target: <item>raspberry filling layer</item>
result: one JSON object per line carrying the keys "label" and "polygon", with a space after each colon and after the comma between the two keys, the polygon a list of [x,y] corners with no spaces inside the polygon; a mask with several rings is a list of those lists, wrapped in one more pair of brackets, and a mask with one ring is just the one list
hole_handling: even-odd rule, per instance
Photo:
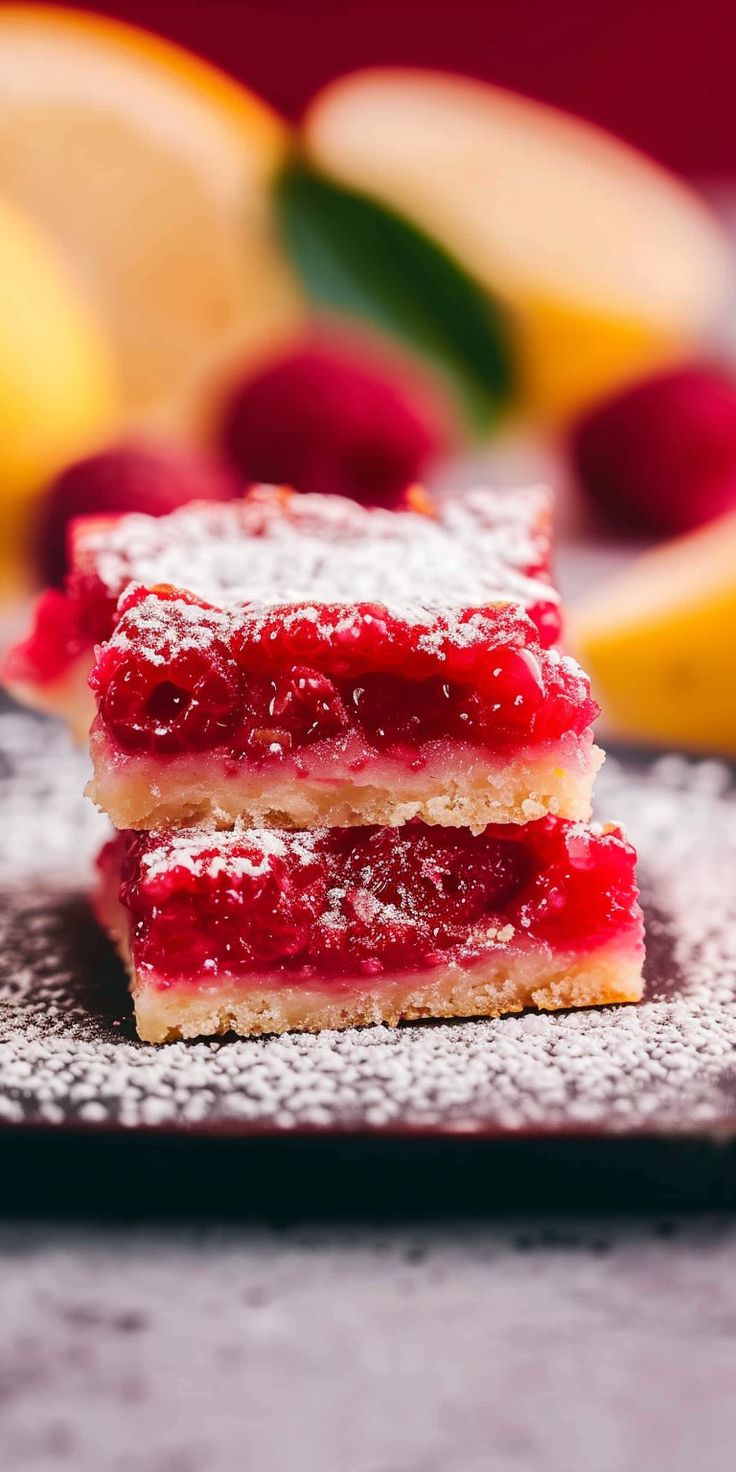
{"label": "raspberry filling layer", "polygon": [[367,828],[290,833],[259,830],[215,834],[196,830],[165,835],[124,833],[108,844],[99,861],[104,875],[121,878],[120,899],[130,913],[133,960],[137,970],[163,985],[229,977],[281,976],[285,982],[334,981],[418,971],[455,962],[469,964],[492,952],[543,943],[556,951],[585,951],[614,940],[638,946],[642,937],[634,869],[635,854],[618,829],[602,830],[549,817],[524,828],[490,827],[474,838],[469,832],[410,825],[402,829]]}
{"label": "raspberry filling layer", "polygon": [[351,609],[299,607],[276,611],[220,610],[171,589],[137,589],[125,595],[114,637],[100,651],[91,679],[103,727],[121,750],[162,755],[214,749],[256,763],[279,761],[285,754],[329,739],[360,738],[361,744],[384,752],[411,753],[423,743],[451,739],[494,748],[553,741],[568,733],[583,734],[598,712],[585,678],[575,662],[541,646],[534,623],[522,610],[503,606],[469,611],[454,619],[406,623],[378,605],[355,604]]}
{"label": "raspberry filling layer", "polygon": [[439,608],[482,608],[500,600],[527,612],[544,648],[557,642],[560,632],[560,603],[550,578],[550,499],[543,489],[503,493],[484,488],[462,493],[436,508],[425,493],[407,492],[405,509],[394,511],[366,508],[336,496],[300,495],[278,488],[256,487],[241,502],[191,504],[161,518],[133,515],[80,519],[71,526],[69,575],[64,593],[53,591],[40,596],[32,634],[13,651],[4,674],[10,682],[43,685],[59,681],[80,653],[110,639],[118,616],[118,600],[132,582],[151,588],[163,583],[190,591],[210,606],[221,608],[255,607],[276,609],[310,605],[313,599],[349,610],[354,600],[366,606],[377,602],[394,611],[397,623],[411,623],[416,609]]}

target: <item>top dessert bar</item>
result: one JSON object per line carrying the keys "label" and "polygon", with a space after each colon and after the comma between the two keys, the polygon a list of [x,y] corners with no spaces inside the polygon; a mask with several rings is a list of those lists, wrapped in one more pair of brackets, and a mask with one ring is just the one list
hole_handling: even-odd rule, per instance
{"label": "top dessert bar", "polygon": [[423,492],[411,492],[403,512],[368,509],[337,497],[305,496],[261,486],[239,502],[187,506],[163,519],[134,516],[77,523],[72,539],[72,568],[65,593],[44,594],[30,639],[11,653],[5,675],[12,688],[34,703],[61,711],[81,730],[88,719],[83,680],[90,668],[97,709],[90,737],[95,773],[90,792],[121,829],[204,823],[290,827],[423,821],[479,829],[489,822],[526,822],[550,812],[573,818],[588,816],[592,780],[599,761],[590,729],[596,710],[580,667],[555,648],[560,629],[559,600],[549,573],[549,497],[544,490],[502,492],[477,488],[434,506]]}

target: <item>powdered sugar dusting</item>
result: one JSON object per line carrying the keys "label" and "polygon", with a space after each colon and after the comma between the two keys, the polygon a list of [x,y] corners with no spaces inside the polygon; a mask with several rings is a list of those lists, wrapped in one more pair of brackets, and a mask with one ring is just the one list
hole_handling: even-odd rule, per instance
{"label": "powdered sugar dusting", "polygon": [[173,645],[179,654],[197,650],[205,654],[212,649],[218,639],[227,639],[231,632],[231,615],[227,612],[190,603],[182,598],[161,599],[150,594],[126,611],[123,621],[117,627],[113,636],[114,645],[120,649],[134,649],[146,658],[149,665],[168,666]]}
{"label": "powdered sugar dusting", "polygon": [[[208,656],[219,642],[226,647],[239,636],[251,643],[274,639],[273,606],[214,608],[190,602],[185,598],[138,591],[140,600],[125,608],[108,642],[115,650],[143,657],[150,666],[167,667],[173,658],[196,652]],[[526,645],[533,628],[519,611],[519,602],[500,602],[470,613],[464,608],[435,607],[430,601],[390,609],[393,616],[412,628],[415,649],[442,665],[447,657],[445,646],[462,649]],[[320,605],[301,605],[283,610],[279,607],[279,630],[281,637],[305,622],[314,626],[315,635],[326,645],[340,644],[344,650],[375,617],[361,605],[348,608],[327,601]],[[544,651],[544,659],[552,665],[562,664],[576,684],[579,701],[587,698],[588,684],[575,660],[554,649]]]}
{"label": "powdered sugar dusting", "polygon": [[91,1126],[173,1125],[215,1129],[397,1127],[483,1130],[588,1125],[602,1130],[714,1127],[736,1119],[736,885],[736,796],[728,769],[718,764],[666,758],[636,769],[609,761],[600,782],[600,814],[623,820],[640,850],[642,891],[648,926],[648,993],[640,1006],[575,1013],[337,1033],[153,1047],[135,1042],[123,976],[81,898],[106,825],[78,796],[87,764],[58,730],[27,716],[0,717],[0,886],[0,1121],[78,1122]]}
{"label": "powdered sugar dusting", "polygon": [[154,842],[154,846],[143,850],[139,861],[145,879],[152,880],[166,873],[174,866],[185,869],[194,876],[206,874],[213,878],[225,873],[238,877],[255,878],[267,874],[272,858],[283,856],[287,850],[287,844],[277,831],[261,830],[258,835],[258,845],[250,850],[233,852],[236,835],[224,834],[218,838],[219,853],[208,847],[207,836],[198,837],[183,833],[174,833]]}
{"label": "powdered sugar dusting", "polygon": [[95,522],[77,534],[77,556],[84,564],[93,565],[110,593],[116,597],[131,581],[147,586],[170,583],[219,607],[268,607],[299,603],[315,605],[378,601],[408,622],[426,622],[427,611],[511,601],[528,607],[539,601],[557,602],[557,594],[536,570],[547,566],[549,557],[549,494],[543,487],[510,492],[479,489],[468,491],[439,507],[436,516],[365,508],[339,497],[291,494],[263,486],[241,502],[190,504],[161,519],[132,514],[106,527]]}

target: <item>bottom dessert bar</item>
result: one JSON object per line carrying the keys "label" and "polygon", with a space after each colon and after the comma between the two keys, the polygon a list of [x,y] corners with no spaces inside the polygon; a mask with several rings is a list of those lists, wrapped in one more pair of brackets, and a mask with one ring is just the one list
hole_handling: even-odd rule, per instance
{"label": "bottom dessert bar", "polygon": [[427,827],[332,829],[300,833],[252,830],[120,834],[104,847],[99,860],[98,913],[128,963],[139,1036],[151,1043],[234,1031],[245,1034],[333,1028],[417,1018],[496,1016],[529,1008],[552,1009],[639,1000],[642,992],[643,928],[635,877],[635,854],[619,829],[546,818],[521,828],[492,827],[480,834]]}

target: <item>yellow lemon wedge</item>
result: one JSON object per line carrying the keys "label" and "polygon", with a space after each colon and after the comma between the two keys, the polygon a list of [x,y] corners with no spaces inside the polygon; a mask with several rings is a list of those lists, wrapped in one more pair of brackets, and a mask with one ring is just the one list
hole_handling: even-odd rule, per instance
{"label": "yellow lemon wedge", "polygon": [[32,220],[0,198],[0,578],[6,588],[23,579],[23,538],[33,497],[45,482],[65,461],[92,448],[113,429],[117,415],[116,374],[104,333],[100,331],[82,296]]}
{"label": "yellow lemon wedge", "polygon": [[602,707],[607,732],[632,740],[736,757],[736,513],[730,513],[703,528],[644,554],[568,615],[568,637],[574,653],[591,674],[593,690]]}
{"label": "yellow lemon wedge", "polygon": [[712,324],[726,296],[730,274],[727,248],[716,223],[694,193],[640,153],[601,130],[550,107],[487,84],[445,74],[396,68],[359,71],[328,85],[309,106],[304,124],[305,147],[312,161],[329,176],[398,210],[440,242],[483,286],[506,301],[517,327],[519,365],[525,404],[534,412],[560,421],[600,395],[686,350]]}
{"label": "yellow lemon wedge", "polygon": [[290,332],[303,313],[297,285],[278,245],[270,208],[270,184],[289,144],[287,125],[263,102],[210,65],[147,32],[99,16],[45,6],[9,4],[0,8],[0,192],[34,217],[76,277],[109,336],[118,365],[126,423],[190,433],[205,412],[203,400],[232,362],[245,360]]}

